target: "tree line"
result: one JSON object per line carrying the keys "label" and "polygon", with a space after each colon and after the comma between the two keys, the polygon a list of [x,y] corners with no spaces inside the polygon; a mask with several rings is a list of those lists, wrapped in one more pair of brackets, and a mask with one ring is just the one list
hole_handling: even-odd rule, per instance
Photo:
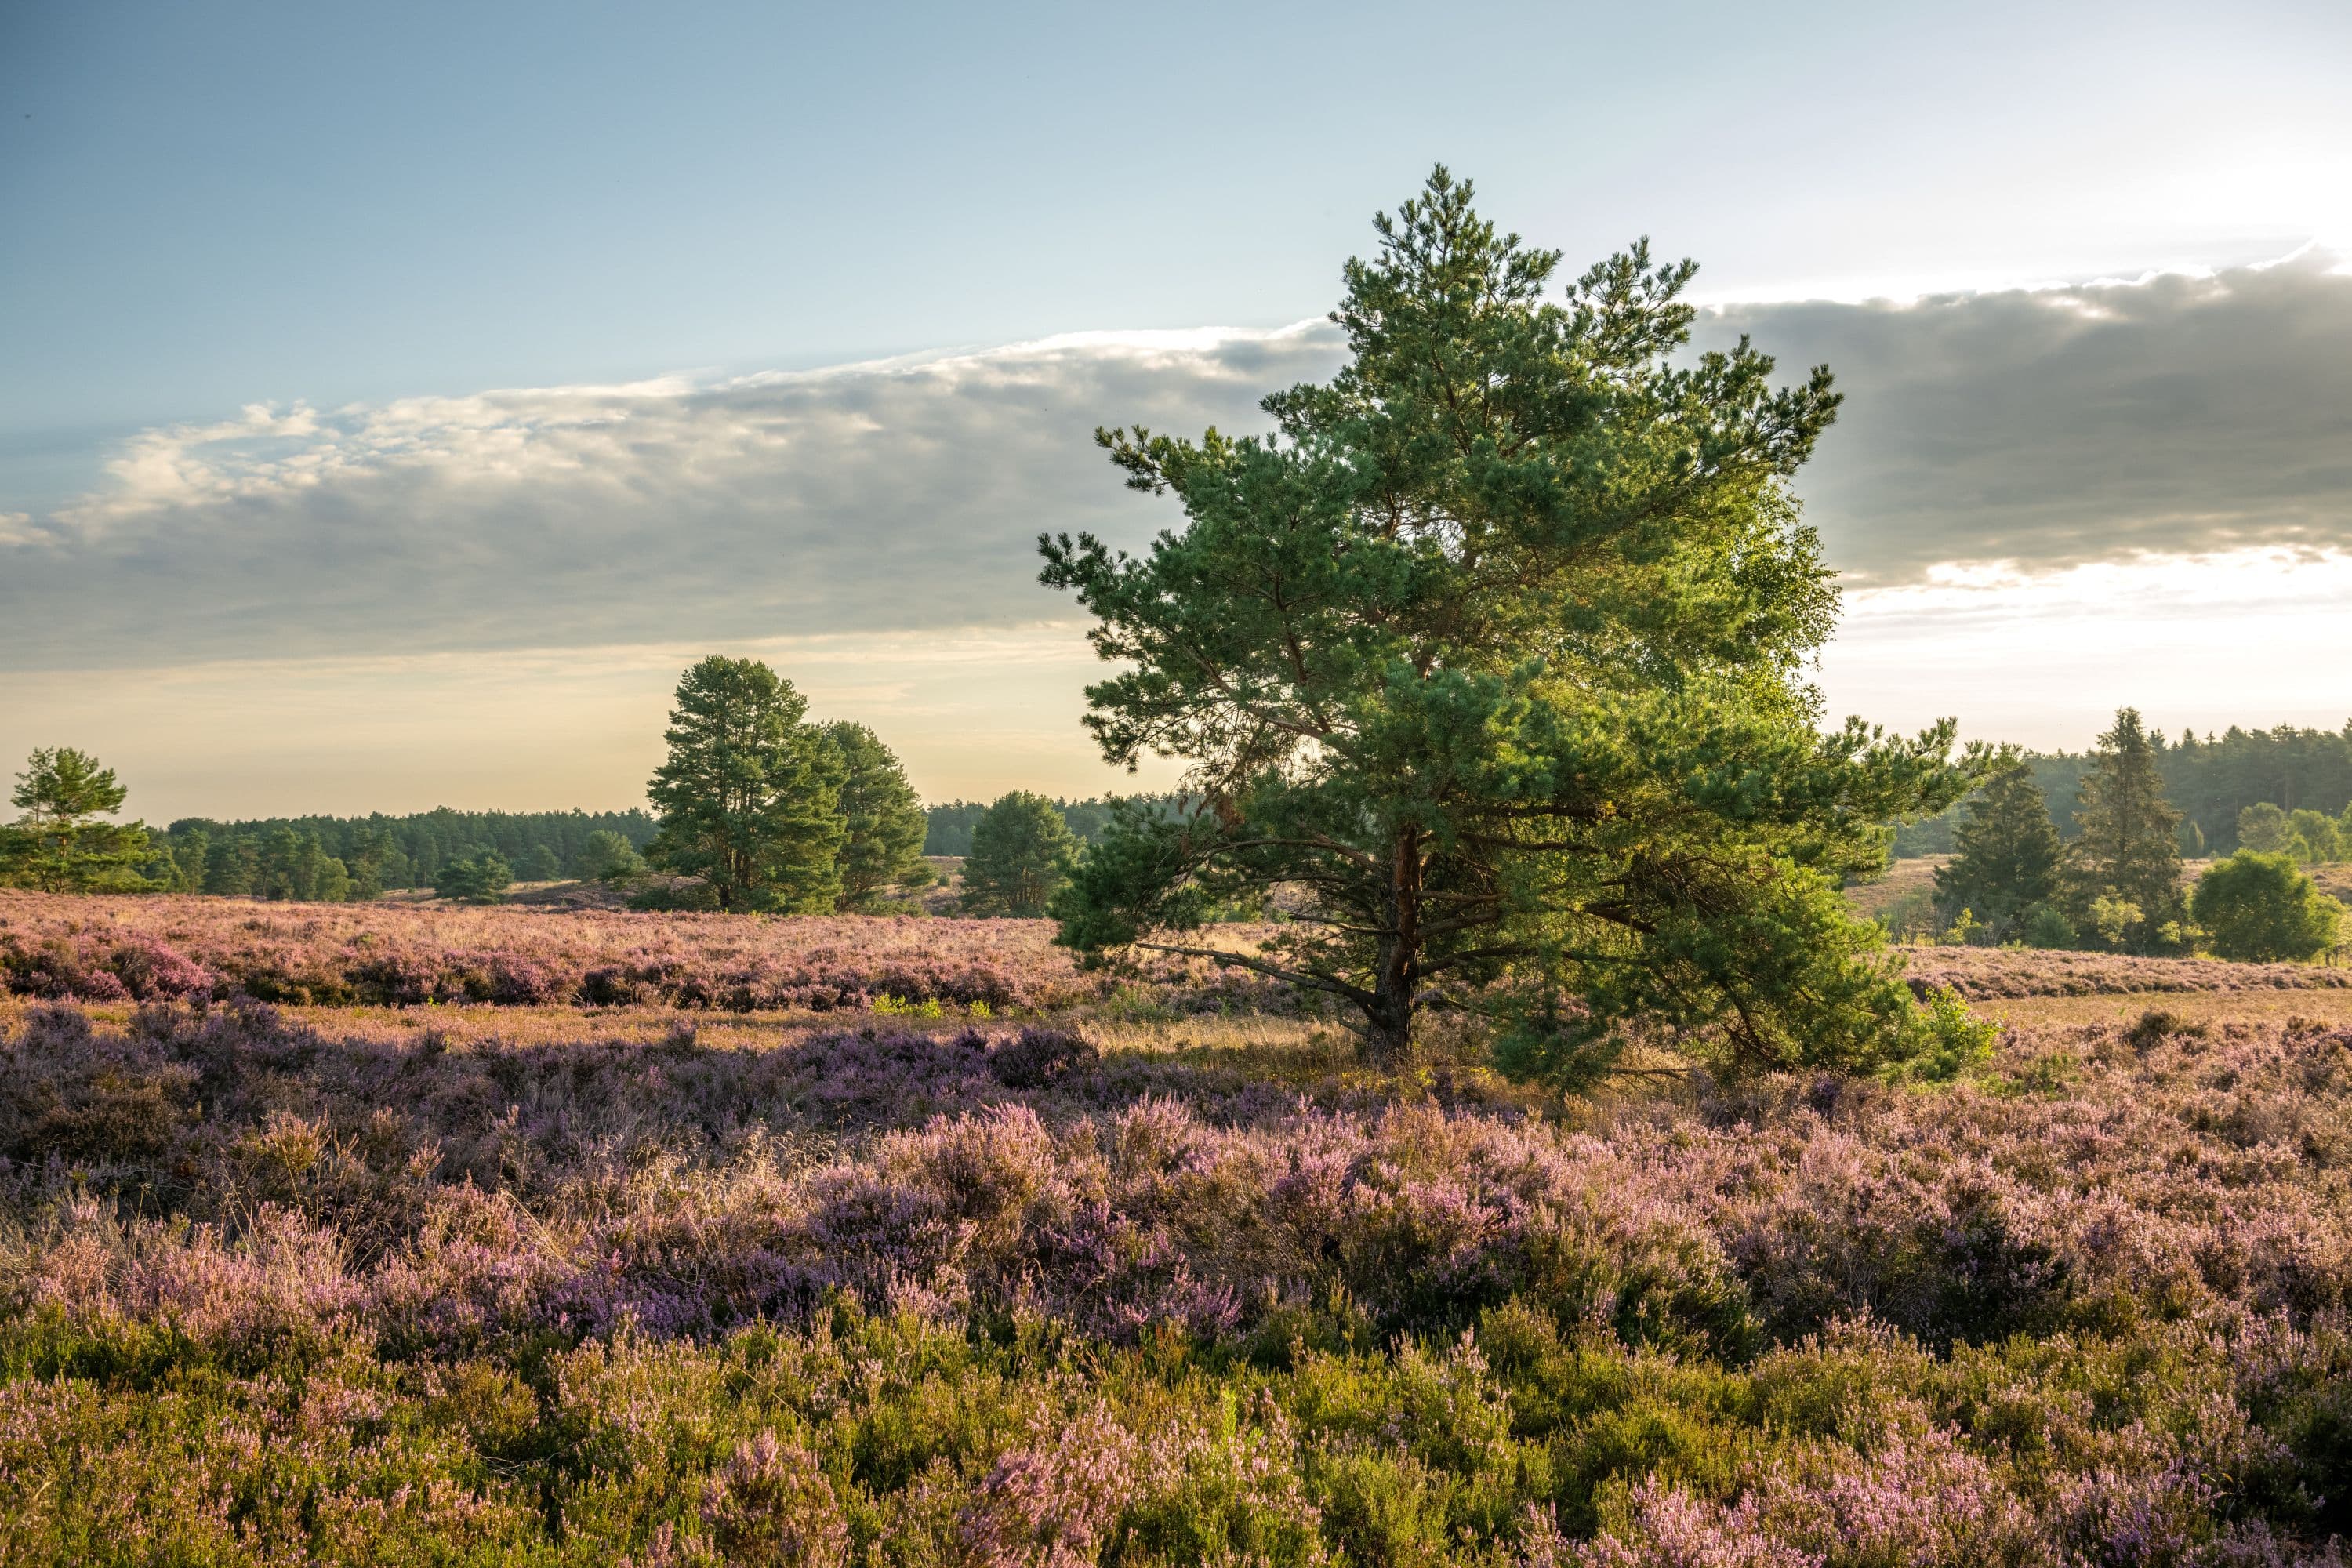
{"label": "tree line", "polygon": [[[971,854],[974,827],[993,803],[958,800],[929,806],[924,852],[927,856],[962,857]],[[1111,798],[1065,799],[1054,796],[1050,803],[1078,844],[1090,844],[1108,827],[1118,802]],[[1172,794],[1135,797],[1152,808],[1171,812],[1181,808],[1181,797]]]}
{"label": "tree line", "polygon": [[327,901],[370,898],[386,889],[431,889],[451,863],[493,856],[509,867],[514,880],[544,881],[588,875],[593,840],[600,833],[614,834],[635,847],[651,840],[655,821],[640,807],[619,812],[471,813],[443,807],[409,816],[323,816],[224,821],[197,817],[180,818],[152,840],[157,854],[140,869],[165,890]]}
{"label": "tree line", "polygon": [[2305,807],[2291,813],[2265,801],[2244,807],[2230,826],[2238,847],[2206,869],[2190,890],[2183,879],[2184,814],[2168,798],[2160,742],[2136,710],[2126,708],[2087,758],[2069,805],[2076,833],[2063,838],[2033,768],[2021,762],[2004,767],[1963,804],[1952,833],[1953,854],[1933,873],[1935,914],[1949,940],[2049,948],[2088,948],[2146,954],[2206,951],[2233,960],[2305,960],[2333,950],[2341,933],[2345,912],[2299,868],[2305,864],[2342,859],[2352,835],[2352,806],[2338,819]]}
{"label": "tree line", "polygon": [[[2280,853],[2275,837],[2247,840],[2240,823],[2269,821],[2262,812],[2248,819],[2248,810],[2266,806],[2306,825],[2321,817],[2339,820],[2352,803],[2352,719],[2338,732],[2292,726],[2251,730],[2236,727],[2200,738],[2189,730],[2169,742],[2162,730],[2148,730],[2148,742],[2168,799],[2180,814],[2180,844],[2188,858],[2227,855],[2242,846]],[[2061,838],[2075,837],[2074,799],[2094,760],[2091,752],[2021,752],[2019,759],[2047,802]],[[1962,807],[1958,805],[1934,816],[1896,827],[1893,851],[1897,858],[1951,853]]]}

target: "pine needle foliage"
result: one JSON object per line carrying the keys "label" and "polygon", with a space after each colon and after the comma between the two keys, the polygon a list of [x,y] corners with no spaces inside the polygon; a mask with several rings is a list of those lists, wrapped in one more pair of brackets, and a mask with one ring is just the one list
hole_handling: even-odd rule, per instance
{"label": "pine needle foliage", "polygon": [[138,889],[147,885],[137,869],[150,856],[149,835],[142,822],[124,824],[105,820],[120,811],[128,794],[112,769],[103,767],[94,756],[68,746],[34,750],[10,799],[22,814],[12,826],[0,829],[0,882],[55,892]]}
{"label": "pine needle foliage", "polygon": [[1948,925],[1969,911],[1997,942],[2019,935],[2032,914],[2057,898],[2063,847],[2042,794],[2029,770],[2021,764],[1998,773],[1966,806],[1966,816],[1954,831],[1955,857],[1935,871],[1936,901],[1940,917]]}
{"label": "pine needle foliage", "polygon": [[2079,789],[2075,812],[2079,833],[2070,845],[2066,879],[2072,914],[2079,927],[2117,950],[2142,954],[2178,950],[2185,942],[2188,913],[2181,880],[2179,827],[2181,815],[2168,803],[2158,766],[2161,738],[2149,732],[2137,709],[2120,709],[2110,730],[2101,736],[2092,764]]}
{"label": "pine needle foliage", "polygon": [[646,857],[662,868],[704,879],[723,910],[831,911],[841,890],[835,859],[845,832],[839,806],[842,762],[821,731],[804,722],[807,703],[791,684],[761,661],[712,655],[687,669],[679,683],[666,737],[669,752],[647,786],[661,824]]}
{"label": "pine needle foliage", "polygon": [[[1113,763],[1160,753],[1186,763],[1192,807],[1172,816],[1122,812],[1089,849],[1057,906],[1062,941],[1094,956],[1140,948],[1201,953],[1337,997],[1360,1016],[1368,1054],[1387,1060],[1408,1050],[1417,1012],[1434,1004],[1497,1012],[1522,1071],[1569,1078],[1612,1058],[1630,1019],[1664,1025],[1682,1045],[1743,1064],[1874,1064],[1915,1047],[1919,1016],[1872,931],[1848,919],[1835,893],[1843,877],[1883,863],[1885,822],[1946,807],[1988,771],[1989,753],[1954,754],[1950,721],[1903,740],[1853,721],[1824,734],[1805,668],[1832,626],[1838,596],[1788,485],[1839,405],[1825,369],[1785,387],[1753,347],[1688,354],[1690,263],[1654,264],[1644,242],[1600,264],[1554,297],[1558,253],[1529,248],[1475,213],[1471,185],[1439,167],[1418,196],[1377,220],[1378,254],[1348,263],[1339,323],[1350,354],[1334,379],[1268,396],[1269,435],[1183,439],[1133,427],[1097,433],[1132,489],[1178,497],[1187,520],[1138,558],[1087,535],[1041,537],[1046,584],[1073,591],[1097,619],[1094,646],[1126,668],[1088,689],[1088,725]],[[1219,952],[1190,936],[1218,908],[1275,890],[1286,937],[1256,955]]]}
{"label": "pine needle foliage", "polygon": [[891,889],[930,878],[921,854],[929,819],[896,754],[867,726],[845,721],[827,724],[823,731],[840,760],[842,770],[839,797],[845,833],[837,861],[840,889],[835,905],[842,911],[875,910]]}

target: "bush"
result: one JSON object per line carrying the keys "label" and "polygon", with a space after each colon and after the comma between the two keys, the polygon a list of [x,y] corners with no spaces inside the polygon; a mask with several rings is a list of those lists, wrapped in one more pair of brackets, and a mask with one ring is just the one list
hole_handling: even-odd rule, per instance
{"label": "bush", "polygon": [[2222,958],[2242,962],[2301,961],[2315,957],[2335,945],[2344,910],[2339,903],[2321,894],[2289,855],[2242,850],[2208,869],[2198,882],[2192,908],[2211,951]]}

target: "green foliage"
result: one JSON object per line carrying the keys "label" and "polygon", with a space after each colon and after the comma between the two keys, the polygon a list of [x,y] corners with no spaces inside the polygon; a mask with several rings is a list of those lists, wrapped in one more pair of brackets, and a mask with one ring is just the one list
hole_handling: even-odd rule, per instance
{"label": "green foliage", "polygon": [[2051,900],[2057,894],[2063,846],[2041,793],[2028,769],[2017,764],[2000,772],[1966,805],[1966,816],[1954,833],[1956,858],[1936,868],[1934,879],[1939,912],[1949,921],[1965,909],[1982,922],[1991,942],[2009,941],[2021,928],[2028,911]]}
{"label": "green foliage", "polygon": [[1980,1069],[1990,1060],[2000,1036],[1999,1025],[1972,1016],[1958,992],[1948,986],[1935,986],[1927,994],[1921,1008],[1907,1020],[1901,1051],[1891,1053],[1880,1074],[1892,1082],[1948,1083]]}
{"label": "green foliage", "polygon": [[322,856],[342,861],[348,875],[350,898],[372,899],[389,888],[432,887],[444,863],[484,847],[494,849],[512,865],[546,868],[542,850],[559,868],[552,875],[593,875],[584,864],[588,841],[596,832],[612,833],[633,850],[652,839],[656,826],[645,812],[461,813],[446,807],[411,816],[346,818],[316,816],[236,822],[187,818],[174,822],[158,845],[176,867],[195,874],[180,890],[250,896],[260,873],[261,847],[281,828],[319,840]]}
{"label": "green foliage", "polygon": [[2081,939],[2078,929],[2056,905],[2044,903],[2031,910],[2022,923],[2020,937],[2027,946],[2041,949],[2070,949],[2075,947]]}
{"label": "green foliage", "polygon": [[2237,842],[2242,848],[2261,854],[2285,855],[2297,859],[2310,859],[2309,850],[2286,811],[2266,800],[2248,806],[2240,811],[2237,823]]}
{"label": "green foliage", "polygon": [[[1687,357],[1689,264],[1654,266],[1640,246],[1546,300],[1559,258],[1496,233],[1442,167],[1395,218],[1379,217],[1380,255],[1349,263],[1339,312],[1352,353],[1336,378],[1267,397],[1275,435],[1180,440],[1138,429],[1097,433],[1133,489],[1178,495],[1189,521],[1139,560],[1087,536],[1041,539],[1047,584],[1072,590],[1098,620],[1094,646],[1126,670],[1088,689],[1090,726],[1108,759],[1132,767],[1147,751],[1186,761],[1195,805],[1178,820],[1117,813],[1055,907],[1064,941],[1089,953],[1132,944],[1200,952],[1338,997],[1361,1011],[1373,1057],[1405,1051],[1418,1007],[1508,981],[1517,1018],[1569,1017],[1557,998],[1586,998],[1570,1030],[1517,1059],[1584,1061],[1635,1015],[1700,1033],[1741,1064],[1874,1063],[1900,1046],[1913,1004],[1836,896],[1840,879],[1883,864],[1885,821],[1943,808],[1990,766],[1980,750],[1953,763],[1951,723],[1901,740],[1854,722],[1824,735],[1804,668],[1832,626],[1837,597],[1787,483],[1836,409],[1826,371],[1776,390],[1771,361],[1748,347]],[[1265,957],[1224,955],[1184,938],[1219,906],[1280,886],[1307,900]]]}
{"label": "green foliage", "polygon": [[[2159,734],[2151,737],[2166,797],[2184,814],[2177,837],[2184,858],[2227,853],[2235,847],[2271,848],[2241,839],[2239,816],[2249,802],[2272,804],[2283,813],[2294,808],[2333,818],[2340,836],[2352,826],[2352,721],[2335,732],[2285,726],[2267,731],[2233,728],[2218,736],[2186,732],[2168,745]],[[2071,839],[2078,831],[2073,806],[2080,784],[2095,760],[2089,754],[2026,752],[2021,759],[2047,799],[2060,836]],[[1895,827],[1893,853],[1904,857],[1952,852],[1961,810],[1956,808],[1934,817]]]}
{"label": "green foliage", "polygon": [[[972,829],[987,808],[987,803],[957,801],[929,806],[926,811],[927,826],[922,850],[924,855],[962,857],[970,854]],[[1056,799],[1053,802],[1075,838],[1082,845],[1094,843],[1101,836],[1114,815],[1118,801],[1113,798]],[[1182,798],[1172,795],[1130,797],[1163,816],[1174,816],[1183,808]]]}
{"label": "green foliage", "polygon": [[562,875],[561,864],[552,849],[542,844],[530,847],[514,865],[518,879],[530,882],[548,882],[557,880]]}
{"label": "green foliage", "polygon": [[202,891],[209,847],[209,837],[200,827],[184,836],[150,836],[150,848],[153,857],[142,869],[142,875],[150,884],[173,892],[194,893]]}
{"label": "green foliage", "polygon": [[971,854],[964,862],[961,906],[964,913],[1033,918],[1045,914],[1064,882],[1078,846],[1054,802],[1040,795],[1015,790],[993,802],[974,826]]}
{"label": "green foliage", "polygon": [[763,662],[712,655],[685,671],[666,735],[669,753],[648,784],[648,795],[660,815],[658,834],[646,853],[656,866],[704,879],[723,909],[813,912],[831,910],[841,889],[835,862],[845,835],[839,802],[843,763],[821,731],[803,722],[806,700]]}
{"label": "green foliage", "polygon": [[2312,862],[2330,864],[2341,862],[2352,855],[2352,847],[2342,826],[2326,814],[2306,808],[2297,808],[2289,814],[2290,826],[2304,845],[2304,858]]}
{"label": "green foliage", "polygon": [[628,838],[612,830],[599,830],[590,835],[583,853],[581,869],[584,877],[602,881],[620,881],[640,875],[646,870],[646,860]]}
{"label": "green foliage", "polygon": [[137,868],[150,858],[149,835],[142,822],[122,824],[103,820],[120,811],[128,791],[95,757],[71,747],[34,750],[10,799],[22,814],[13,825],[0,829],[0,885],[17,885],[54,892],[137,889],[148,885]]}
{"label": "green foliage", "polygon": [[272,828],[254,847],[254,856],[246,868],[246,890],[253,896],[274,900],[341,902],[352,897],[352,881],[342,861],[326,854],[320,836],[280,826]]}
{"label": "green foliage", "polygon": [[494,851],[483,850],[474,855],[444,864],[434,886],[437,897],[469,902],[492,903],[499,901],[514,879],[512,868]]}
{"label": "green foliage", "polygon": [[2247,962],[2300,961],[2315,957],[2335,946],[2345,913],[2339,902],[2320,893],[2290,856],[2243,849],[2210,868],[2199,879],[2194,897],[2194,914],[2211,952],[2221,958]]}
{"label": "green foliage", "polygon": [[2137,709],[2119,709],[2113,728],[2104,735],[2078,796],[2075,816],[2082,831],[2069,847],[2064,882],[2069,913],[2080,929],[2096,932],[2103,945],[2135,953],[2154,953],[2175,946],[2186,918],[2177,831],[2181,816],[2167,802],[2158,764],[2158,741],[2146,729]]}
{"label": "green foliage", "polygon": [[824,732],[840,760],[843,773],[838,795],[845,832],[837,860],[840,889],[836,906],[843,910],[869,910],[879,906],[889,889],[929,881],[930,873],[921,856],[929,821],[898,757],[865,725],[841,721],[825,726]]}

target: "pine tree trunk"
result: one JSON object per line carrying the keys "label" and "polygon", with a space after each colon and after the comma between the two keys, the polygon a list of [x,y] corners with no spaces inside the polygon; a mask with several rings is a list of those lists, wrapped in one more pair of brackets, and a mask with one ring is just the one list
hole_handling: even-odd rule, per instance
{"label": "pine tree trunk", "polygon": [[1422,937],[1420,927],[1422,884],[1421,835],[1415,827],[1402,828],[1395,846],[1390,897],[1391,932],[1380,942],[1372,1003],[1369,1008],[1365,1051],[1371,1065],[1385,1068],[1400,1065],[1410,1058]]}

